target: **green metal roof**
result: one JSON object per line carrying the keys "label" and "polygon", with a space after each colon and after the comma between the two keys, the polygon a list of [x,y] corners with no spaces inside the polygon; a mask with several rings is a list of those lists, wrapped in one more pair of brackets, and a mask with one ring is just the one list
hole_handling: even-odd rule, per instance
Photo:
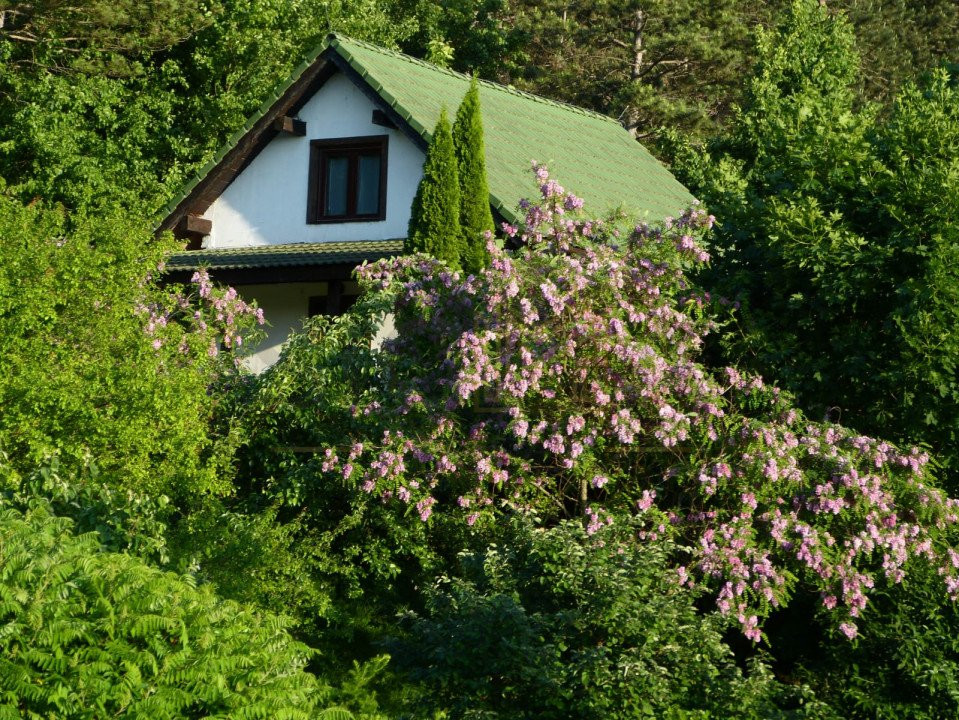
{"label": "green metal roof", "polygon": [[[491,203],[506,219],[517,220],[517,200],[536,194],[529,161],[546,163],[554,179],[584,199],[587,211],[598,214],[620,207],[638,213],[653,222],[682,211],[694,200],[691,194],[667,170],[613,118],[486,81],[479,82]],[[469,86],[470,77],[375,45],[332,34],[299,65],[289,79],[275,92],[165,209],[168,216],[190,192],[262,118],[276,102],[326,51],[337,53],[423,140],[428,140],[444,104],[452,116]]]}
{"label": "green metal roof", "polygon": [[[694,198],[669,172],[613,118],[482,80],[479,88],[484,130],[488,178],[492,203],[505,217],[515,217],[517,200],[536,194],[530,163],[533,159],[548,166],[554,180],[584,199],[587,211],[601,213],[622,206],[656,221],[687,208]],[[327,42],[381,97],[422,136],[428,139],[444,104],[452,116],[469,86],[469,77],[390,50],[339,36],[331,36]]]}
{"label": "green metal roof", "polygon": [[220,248],[204,250],[183,251],[171,254],[166,261],[166,272],[189,271],[204,267],[215,270],[300,266],[370,262],[402,253],[404,240],[400,239],[377,241],[360,241],[295,243],[236,248]]}

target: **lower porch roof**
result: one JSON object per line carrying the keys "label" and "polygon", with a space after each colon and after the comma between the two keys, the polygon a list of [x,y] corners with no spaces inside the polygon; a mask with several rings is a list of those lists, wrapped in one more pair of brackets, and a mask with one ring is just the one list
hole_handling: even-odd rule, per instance
{"label": "lower porch roof", "polygon": [[177,251],[166,258],[165,280],[172,282],[186,282],[197,269],[206,268],[220,281],[236,284],[283,282],[302,282],[316,280],[349,279],[356,265],[402,254],[404,245],[404,238],[386,240],[301,243]]}

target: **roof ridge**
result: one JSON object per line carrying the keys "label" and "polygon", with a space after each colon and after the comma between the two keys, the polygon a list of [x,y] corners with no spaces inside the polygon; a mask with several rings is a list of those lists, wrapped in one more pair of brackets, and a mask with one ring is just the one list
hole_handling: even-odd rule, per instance
{"label": "roof ridge", "polygon": [[[399,51],[383,47],[339,33],[334,32],[329,34],[324,42],[323,48],[335,46],[341,41],[358,45],[370,51],[389,56],[421,66],[427,69],[439,72],[450,76],[469,81],[472,76],[448,68],[442,67]],[[557,107],[564,110],[606,121],[622,127],[616,119],[604,114],[561,101],[552,99],[489,80],[477,78],[479,84],[493,90],[510,94]]]}

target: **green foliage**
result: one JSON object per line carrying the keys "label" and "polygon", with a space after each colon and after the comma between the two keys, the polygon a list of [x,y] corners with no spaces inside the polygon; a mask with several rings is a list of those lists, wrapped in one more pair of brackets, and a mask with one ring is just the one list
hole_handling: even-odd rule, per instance
{"label": "green foliage", "polygon": [[7,53],[0,67],[0,175],[9,182],[11,190],[27,202],[40,197],[51,202],[62,202],[72,208],[89,208],[120,202],[129,207],[152,209],[164,193],[163,178],[169,174],[178,182],[177,162],[181,161],[185,140],[169,127],[176,100],[170,88],[158,87],[156,81],[143,74],[120,78],[99,74],[81,75],[21,69]]}
{"label": "green foliage", "polygon": [[4,2],[0,40],[10,43],[16,50],[14,63],[48,65],[59,70],[123,72],[137,71],[136,65],[130,66],[149,51],[163,49],[183,40],[208,21],[209,13],[198,0],[182,2],[171,0],[82,0],[77,2],[61,0],[41,0],[37,2]]}
{"label": "green foliage", "polygon": [[181,499],[195,493],[222,492],[230,488],[227,464],[231,450],[229,436],[211,433],[209,385],[233,363],[225,354],[209,358],[207,345],[217,342],[212,325],[207,333],[195,333],[173,317],[154,335],[148,335],[147,307],[176,307],[175,292],[159,289],[145,277],[157,267],[170,241],[157,239],[117,210],[94,217],[70,216],[38,205],[26,207],[0,196],[0,406],[0,450],[6,454],[2,483],[10,489],[55,455],[66,476],[81,480],[96,472],[96,483],[120,490]]}
{"label": "green foliage", "polygon": [[209,587],[197,587],[190,578],[154,570],[134,557],[100,551],[94,537],[72,535],[70,522],[51,514],[49,508],[40,503],[24,513],[0,507],[0,620],[5,628],[0,641],[0,716],[30,718],[89,718],[116,716],[157,719],[197,717],[274,718],[307,718],[324,693],[314,678],[303,670],[311,652],[287,634],[284,621],[217,598]]}
{"label": "green foliage", "polygon": [[[608,528],[597,502],[632,509],[655,487],[663,509],[743,513],[751,482],[761,508],[771,508],[781,488],[761,479],[764,443],[803,438],[802,482],[829,484],[836,474],[827,453],[847,453],[856,437],[793,419],[760,439],[721,445],[743,471],[708,498],[694,479],[697,456],[601,436],[578,455],[578,474],[561,469],[551,451],[496,434],[526,418],[490,422],[505,395],[485,388],[453,411],[425,390],[429,379],[474,368],[453,347],[445,308],[405,308],[406,329],[419,311],[437,321],[383,351],[369,344],[395,297],[372,291],[343,319],[316,318],[262,378],[236,376],[214,333],[196,333],[172,295],[144,278],[171,245],[131,219],[154,210],[233,132],[327,31],[335,30],[621,117],[641,135],[663,124],[706,132],[734,123],[704,156],[677,149],[684,178],[721,218],[714,269],[702,280],[743,302],[711,352],[781,380],[817,415],[838,406],[847,425],[935,446],[955,478],[959,396],[956,380],[959,99],[954,69],[910,85],[912,71],[955,56],[959,9],[947,0],[849,0],[795,5],[779,33],[760,33],[755,80],[741,81],[757,54],[746,40],[754,24],[769,25],[784,3],[562,3],[521,0],[253,0],[231,3],[42,0],[5,4],[0,27],[0,174],[29,208],[0,197],[0,670],[0,715],[36,717],[379,717],[381,701],[399,714],[504,717],[951,717],[957,715],[959,622],[935,571],[911,560],[903,584],[882,581],[878,557],[855,580],[878,578],[852,644],[840,636],[788,551],[769,556],[792,563],[773,592],[787,607],[761,609],[769,658],[722,634],[729,619],[704,611],[703,584],[679,586],[669,568],[702,550],[655,539],[620,514]],[[492,226],[482,178],[478,104],[472,90],[443,136],[434,197],[423,249],[473,272],[482,264],[463,241]],[[534,338],[529,348],[538,372],[562,374],[550,392],[520,409],[548,420],[567,445],[569,421],[603,422],[587,387],[571,401],[574,370],[594,371],[615,360],[609,346],[589,362],[586,334],[571,346]],[[547,333],[553,306],[578,302],[565,285],[594,247],[576,246],[503,285],[499,297],[531,300],[536,332]],[[516,497],[471,494],[483,472],[476,451],[503,460],[553,519],[586,511],[587,535],[574,523],[535,528],[508,511]],[[437,502],[419,507],[359,487],[386,458],[407,462],[400,481]],[[719,406],[745,428],[787,405],[731,382]],[[901,522],[916,522],[909,470],[888,469]],[[289,639],[288,626],[320,648],[325,682],[302,671],[311,651]],[[395,634],[405,675],[394,675],[379,643]],[[593,309],[604,325],[623,294],[607,287]],[[425,465],[445,456],[457,465],[435,490]],[[706,526],[735,530],[729,513],[675,531],[687,539]],[[674,267],[671,244],[645,244],[656,268]],[[498,362],[510,343],[479,340],[477,358]],[[845,510],[815,527],[842,537],[852,522]],[[683,354],[672,339],[656,346],[671,373]],[[459,521],[495,496],[497,519]],[[192,575],[161,574],[141,560],[170,561]],[[571,347],[581,354],[575,364],[542,359]],[[681,409],[690,386],[658,399]],[[862,105],[861,94],[886,101],[898,95],[894,108]],[[653,412],[642,418],[645,432],[666,422]],[[290,625],[247,605],[293,615]],[[80,210],[71,216],[49,208],[52,201]],[[853,32],[866,62],[854,57]]]}
{"label": "green foliage", "polygon": [[[57,0],[16,4],[4,9],[4,27],[0,29],[0,174],[25,201],[38,197],[81,209],[119,203],[144,214],[157,211],[290,73],[303,55],[317,45],[331,29],[392,47],[416,28],[415,18],[403,16],[399,6],[382,0],[306,0],[293,6],[282,0],[253,0],[241,3],[172,2],[165,0],[107,2],[92,0],[66,4]],[[29,34],[21,38],[18,27]]]}
{"label": "green foliage", "polygon": [[797,394],[801,403],[817,417],[827,412],[864,432],[883,432],[897,440],[931,444],[954,479],[959,460],[956,452],[959,398],[954,359],[958,351],[955,257],[959,247],[959,171],[955,162],[959,145],[959,92],[945,71],[934,72],[922,85],[905,88],[884,122],[872,106],[858,107],[853,87],[858,67],[850,25],[808,2],[797,2],[779,32],[760,36],[761,61],[749,85],[748,100],[729,135],[712,143],[706,157],[681,153],[676,164],[683,179],[722,221],[715,242],[720,261],[702,280],[708,286],[743,303],[741,320],[728,325],[722,336],[724,359],[769,375]]}
{"label": "green foliage", "polygon": [[692,3],[673,0],[614,2],[517,0],[512,21],[528,40],[522,46],[524,56],[515,65],[508,79],[519,87],[622,118],[627,128],[646,136],[664,126],[706,131],[725,119],[737,98],[742,76],[751,63],[749,36],[755,23],[767,21],[776,4],[742,3],[726,0]]}
{"label": "green foliage", "polygon": [[[164,564],[169,561],[167,538],[170,501],[165,495],[155,495],[127,488],[117,488],[104,484],[98,476],[96,463],[90,462],[82,477],[62,472],[58,456],[53,456],[49,463],[28,474],[21,476],[20,482],[2,492],[3,501],[12,508],[25,513],[39,497],[48,503],[52,512],[73,522],[76,533],[96,533],[102,548],[112,551],[129,553],[158,564]],[[7,463],[6,457],[0,460],[0,476],[8,480],[19,475]]]}
{"label": "green foliage", "polygon": [[429,592],[429,601],[423,614],[408,613],[402,622],[408,634],[390,645],[401,668],[426,685],[425,707],[448,710],[454,718],[775,718],[820,716],[808,690],[779,685],[759,658],[750,662],[748,673],[739,669],[722,637],[724,622],[717,616],[697,612],[694,595],[683,589],[667,566],[674,549],[665,541],[640,547],[631,541],[637,530],[628,523],[588,536],[580,523],[570,522],[545,530],[526,519],[513,518],[486,549],[463,552],[455,575],[440,577]]}
{"label": "green foliage", "polygon": [[[661,127],[710,134],[726,126],[743,97],[743,79],[758,56],[750,38],[756,29],[774,27],[791,0],[736,3],[724,0],[693,4],[679,0],[632,1],[623,3],[526,0],[442,3],[422,0],[416,4],[420,27],[400,45],[420,56],[426,55],[429,42],[444,44],[451,52],[450,66],[624,119],[625,124],[645,137]],[[918,72],[959,57],[955,39],[959,33],[959,7],[949,0],[829,0],[829,12],[847,14],[865,59],[855,84],[867,98],[887,102]]]}
{"label": "green foliage", "polygon": [[478,85],[475,76],[469,90],[464,97],[457,112],[452,131],[452,136],[457,162],[459,184],[461,195],[460,224],[465,237],[465,246],[462,259],[463,270],[468,273],[477,273],[489,264],[489,255],[486,249],[486,232],[492,233],[495,228],[491,211],[485,165],[485,151]]}
{"label": "green foliage", "polygon": [[861,69],[857,83],[868,98],[886,103],[892,102],[902,88],[915,80],[917,74],[941,65],[945,61],[959,61],[959,47],[954,39],[959,35],[959,4],[948,0],[845,0],[837,4],[829,3],[844,11],[855,28],[857,41],[862,57]]}
{"label": "green foliage", "polygon": [[438,63],[466,73],[475,73],[485,78],[495,79],[501,77],[505,70],[521,58],[526,37],[513,21],[514,3],[507,0],[401,0],[403,15],[416,18],[416,28],[408,37],[399,40],[404,52],[436,62],[441,53],[445,62]]}
{"label": "green foliage", "polygon": [[[24,201],[39,197],[80,209],[118,202],[143,211],[156,211],[267,97],[305,54],[331,30],[449,63],[452,67],[621,117],[643,135],[662,125],[709,131],[725,124],[742,93],[742,78],[755,57],[748,39],[754,25],[770,26],[785,0],[767,3],[712,0],[704,6],[673,0],[620,3],[566,3],[519,0],[302,0],[294,5],[281,0],[251,0],[242,3],[106,0],[6,2],[0,34],[0,173]],[[946,60],[959,61],[954,40],[959,29],[959,10],[948,0],[843,1],[829,4],[848,11],[867,59],[860,80],[869,97],[888,99],[916,71]],[[638,29],[643,46],[639,63],[633,48]]]}
{"label": "green foliage", "polygon": [[413,202],[407,235],[406,251],[410,253],[424,252],[444,261],[454,268],[460,268],[464,252],[464,242],[460,222],[460,209],[461,197],[453,138],[445,107],[444,107],[433,133],[423,166],[423,174]]}

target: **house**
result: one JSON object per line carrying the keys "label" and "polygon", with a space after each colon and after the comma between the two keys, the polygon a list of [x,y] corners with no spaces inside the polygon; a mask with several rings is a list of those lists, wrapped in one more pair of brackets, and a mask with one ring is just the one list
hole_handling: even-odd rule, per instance
{"label": "house", "polygon": [[[197,176],[171,205],[159,230],[171,230],[186,242],[186,249],[167,260],[169,280],[186,281],[197,267],[207,267],[215,279],[234,286],[248,299],[256,299],[272,327],[247,363],[256,371],[275,363],[286,337],[309,315],[344,311],[359,292],[350,278],[356,265],[400,253],[430,134],[444,105],[452,116],[469,86],[469,77],[399,53],[331,34]],[[556,180],[585,200],[587,210],[599,214],[619,206],[655,221],[678,213],[693,201],[687,190],[612,118],[488,82],[479,83],[491,208],[497,222],[517,220],[516,202],[535,193],[529,161],[545,162]]]}

